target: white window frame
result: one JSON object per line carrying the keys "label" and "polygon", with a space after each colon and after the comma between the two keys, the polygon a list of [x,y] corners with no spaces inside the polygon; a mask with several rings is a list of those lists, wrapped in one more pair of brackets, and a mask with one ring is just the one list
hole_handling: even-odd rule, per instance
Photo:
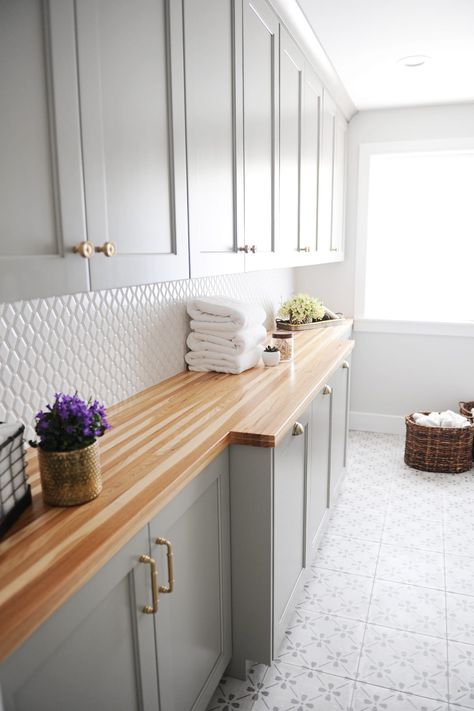
{"label": "white window frame", "polygon": [[364,143],[359,146],[359,157],[357,211],[355,274],[354,330],[365,332],[452,336],[463,337],[474,337],[474,321],[442,322],[424,321],[382,320],[365,318],[365,295],[369,186],[370,158],[378,154],[393,154],[443,151],[474,150],[474,136],[455,139],[438,139]]}

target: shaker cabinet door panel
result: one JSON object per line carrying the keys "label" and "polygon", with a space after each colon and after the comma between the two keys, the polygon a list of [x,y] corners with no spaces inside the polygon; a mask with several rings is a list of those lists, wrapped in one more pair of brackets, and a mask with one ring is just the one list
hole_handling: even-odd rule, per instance
{"label": "shaker cabinet door panel", "polygon": [[89,238],[97,247],[108,241],[115,242],[117,254],[110,259],[98,253],[90,261],[92,288],[105,288],[188,277],[188,264],[184,124],[184,105],[181,4],[164,0],[141,0],[139,7],[124,0],[78,0],[77,6],[79,75],[88,233]]}
{"label": "shaker cabinet door panel", "polygon": [[172,546],[174,562],[174,588],[172,593],[160,593],[159,606],[155,621],[160,701],[162,709],[169,711],[204,711],[230,659],[231,654],[230,605],[230,531],[228,450],[224,450],[214,461],[156,516],[150,524],[151,554],[157,561],[160,586],[168,586],[167,545],[155,543],[158,538],[169,540]]}
{"label": "shaker cabinet door panel", "polygon": [[326,386],[312,403],[310,439],[310,451],[308,473],[307,539],[307,559],[310,564],[315,545],[329,506],[329,478],[332,394]]}
{"label": "shaker cabinet door panel", "polygon": [[305,516],[306,470],[309,426],[308,417],[305,413],[298,421],[303,427],[303,434],[295,434],[291,431],[274,451],[274,514],[273,529],[274,533],[273,548],[274,561],[273,584],[273,653],[275,657],[287,626],[288,619],[293,610],[292,602],[297,591],[305,563]]}
{"label": "shaker cabinet door panel", "polygon": [[72,252],[73,245],[86,239],[83,199],[75,51],[74,8],[72,0],[42,2],[38,0],[3,0],[0,4],[0,204],[0,301],[34,298],[86,290],[89,285],[88,262]]}
{"label": "shaker cabinet door panel", "polygon": [[279,247],[280,252],[285,252],[290,263],[294,263],[300,247],[300,206],[302,129],[303,111],[303,83],[304,57],[301,51],[282,26],[280,28],[280,133],[280,159],[279,174],[280,178]]}
{"label": "shaker cabinet door panel", "polygon": [[243,237],[242,109],[242,64],[241,60],[242,0],[184,0],[184,30],[187,158],[188,162],[189,226],[192,277],[244,271],[244,253],[238,250],[238,240]]}
{"label": "shaker cabinet door panel", "polygon": [[346,155],[347,125],[344,119],[338,115],[335,122],[334,151],[334,166],[333,189],[332,212],[332,224],[330,250],[337,255],[342,256],[344,249],[345,211],[345,189]]}
{"label": "shaker cabinet door panel", "polygon": [[87,709],[112,709],[116,711],[155,711],[159,709],[153,625],[149,615],[143,614],[143,606],[151,600],[149,567],[139,561],[140,555],[148,553],[148,530],[146,526],[88,583],[66,603],[0,667],[0,682],[6,711],[83,711]]}
{"label": "shaker cabinet door panel", "polygon": [[323,87],[317,76],[306,62],[304,77],[304,103],[302,133],[301,196],[300,253],[302,263],[313,263],[318,249],[318,206],[320,154],[321,142],[321,122]]}
{"label": "shaker cabinet door panel", "polygon": [[277,17],[263,0],[245,0],[243,23],[243,81],[244,103],[244,161],[245,199],[245,243],[252,251],[246,255],[246,270],[269,268],[277,265],[278,255],[277,219],[278,215],[278,85],[278,43],[279,23]]}

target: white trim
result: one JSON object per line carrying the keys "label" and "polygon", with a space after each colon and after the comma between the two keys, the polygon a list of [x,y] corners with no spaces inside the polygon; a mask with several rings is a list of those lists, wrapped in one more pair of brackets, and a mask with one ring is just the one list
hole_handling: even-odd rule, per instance
{"label": "white trim", "polygon": [[[354,314],[356,322],[415,324],[425,323],[419,322],[398,321],[392,322],[365,318],[365,292],[368,206],[369,194],[370,160],[371,156],[379,154],[389,154],[418,153],[440,151],[465,151],[474,150],[474,137],[458,138],[380,142],[374,143],[360,143],[359,150],[356,236]],[[473,335],[465,328],[463,323],[459,333],[450,333],[444,326],[451,325],[446,323],[438,330],[427,328],[419,332],[435,335]],[[415,333],[415,330],[392,330],[366,327],[358,330],[399,333]],[[452,323],[456,327],[461,324]]]}
{"label": "white trim", "polygon": [[350,411],[350,429],[353,430],[376,432],[402,435],[405,431],[405,424],[403,416],[387,415],[385,414],[360,412]]}
{"label": "white trim", "polygon": [[354,332],[377,333],[419,335],[429,335],[455,337],[463,337],[474,338],[474,321],[464,322],[437,322],[415,321],[389,320],[367,319],[362,318],[354,321]]}

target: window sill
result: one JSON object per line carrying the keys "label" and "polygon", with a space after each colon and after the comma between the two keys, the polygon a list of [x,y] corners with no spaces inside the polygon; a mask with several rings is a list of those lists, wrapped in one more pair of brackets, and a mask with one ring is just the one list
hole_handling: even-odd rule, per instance
{"label": "window sill", "polygon": [[354,320],[354,331],[359,332],[416,335],[429,335],[455,337],[469,337],[474,338],[474,321],[465,322],[443,322],[388,320],[360,318]]}

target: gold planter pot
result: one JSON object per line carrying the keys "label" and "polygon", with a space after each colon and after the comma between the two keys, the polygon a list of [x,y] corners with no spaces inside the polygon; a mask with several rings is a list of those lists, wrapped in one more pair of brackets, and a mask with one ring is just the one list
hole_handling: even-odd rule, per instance
{"label": "gold planter pot", "polygon": [[38,447],[39,463],[43,498],[46,503],[53,506],[71,506],[85,503],[95,498],[100,494],[102,487],[99,452],[99,443],[96,441],[90,445],[81,449],[65,452],[57,452],[45,451]]}

